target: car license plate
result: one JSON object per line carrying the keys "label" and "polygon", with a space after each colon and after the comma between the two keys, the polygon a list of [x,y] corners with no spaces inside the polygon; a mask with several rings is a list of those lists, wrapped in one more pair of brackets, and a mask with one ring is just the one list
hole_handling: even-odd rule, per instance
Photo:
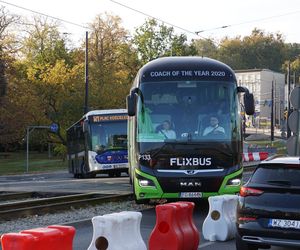
{"label": "car license plate", "polygon": [[202,197],[202,193],[200,192],[181,192],[180,194],[180,198],[200,198]]}
{"label": "car license plate", "polygon": [[270,219],[268,225],[270,227],[288,228],[300,229],[300,221],[292,220],[276,219]]}

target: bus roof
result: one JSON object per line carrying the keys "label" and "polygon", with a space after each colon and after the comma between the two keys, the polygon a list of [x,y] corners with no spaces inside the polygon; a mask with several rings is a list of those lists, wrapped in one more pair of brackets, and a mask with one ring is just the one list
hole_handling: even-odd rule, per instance
{"label": "bus roof", "polygon": [[184,80],[188,81],[195,80],[205,80],[212,81],[210,80],[227,81],[232,81],[236,82],[235,72],[227,65],[219,61],[212,59],[204,57],[194,56],[183,56],[181,57],[164,57],[153,60],[143,66],[140,70],[138,76],[140,82],[150,82],[165,81]]}
{"label": "bus roof", "polygon": [[94,110],[87,112],[89,113],[84,114],[82,118],[88,117],[94,115],[111,114],[116,114],[123,113],[121,114],[126,113],[127,115],[127,110],[125,109],[109,109],[105,110]]}

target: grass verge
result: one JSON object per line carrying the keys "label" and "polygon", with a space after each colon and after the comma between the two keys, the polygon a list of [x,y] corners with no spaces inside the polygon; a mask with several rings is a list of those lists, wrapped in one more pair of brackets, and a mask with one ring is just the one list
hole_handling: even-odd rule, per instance
{"label": "grass verge", "polygon": [[[47,153],[43,153],[29,152],[29,158],[28,173],[44,172],[48,172],[60,170],[67,170],[67,161],[63,161],[60,157],[53,157],[49,158]],[[18,152],[0,153],[0,175],[4,175],[21,174],[27,172],[26,157],[26,152],[22,151],[23,152]]]}

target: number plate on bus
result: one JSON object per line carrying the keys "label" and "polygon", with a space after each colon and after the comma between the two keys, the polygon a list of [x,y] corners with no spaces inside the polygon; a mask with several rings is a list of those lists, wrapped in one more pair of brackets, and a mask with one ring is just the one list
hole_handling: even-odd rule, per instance
{"label": "number plate on bus", "polygon": [[300,229],[300,221],[292,220],[276,219],[270,219],[268,225],[269,227],[273,227],[288,228]]}
{"label": "number plate on bus", "polygon": [[180,194],[180,198],[200,198],[202,197],[202,193],[200,192],[181,192]]}
{"label": "number plate on bus", "polygon": [[115,164],[113,165],[115,169],[123,168],[127,167],[123,164]]}

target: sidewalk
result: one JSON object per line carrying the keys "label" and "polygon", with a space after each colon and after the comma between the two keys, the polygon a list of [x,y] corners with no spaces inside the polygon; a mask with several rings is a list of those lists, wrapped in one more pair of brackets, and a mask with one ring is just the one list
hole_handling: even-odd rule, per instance
{"label": "sidewalk", "polygon": [[[269,135],[270,137],[271,133],[271,129],[266,129],[252,128],[248,128],[247,126],[246,130],[246,134],[262,134]],[[281,133],[280,129],[274,129],[274,136],[278,136],[281,137]]]}

